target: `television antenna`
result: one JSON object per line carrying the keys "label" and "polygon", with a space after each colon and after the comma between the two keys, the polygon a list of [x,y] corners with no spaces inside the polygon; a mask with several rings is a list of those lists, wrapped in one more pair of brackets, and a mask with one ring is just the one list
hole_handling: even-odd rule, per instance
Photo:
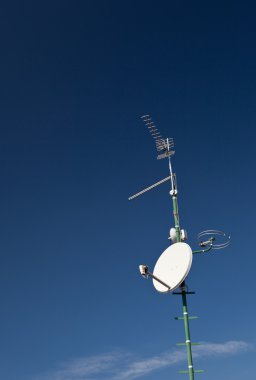
{"label": "television antenna", "polygon": [[[171,159],[175,152],[173,149],[174,145],[173,138],[163,138],[149,115],[145,115],[141,117],[147,127],[155,142],[156,148],[158,153],[157,160],[168,158],[169,176],[161,180],[129,197],[128,199],[132,200],[140,196],[154,188],[166,182],[170,181],[171,187],[170,194],[172,198],[173,207],[174,225],[170,230],[169,236],[170,246],[161,254],[156,263],[152,274],[147,265],[139,265],[140,274],[145,278],[152,278],[155,289],[161,293],[170,293],[171,291],[175,295],[180,295],[182,298],[183,317],[175,317],[175,319],[184,321],[185,336],[186,342],[177,344],[186,346],[187,354],[188,369],[178,372],[188,374],[190,380],[194,380],[194,373],[205,372],[202,370],[195,370],[193,365],[192,350],[192,345],[197,345],[200,343],[192,343],[190,337],[190,331],[189,320],[197,318],[188,315],[187,295],[196,293],[188,291],[185,280],[190,270],[192,263],[193,255],[199,253],[203,254],[212,250],[216,250],[226,248],[230,243],[230,237],[223,232],[218,230],[206,230],[199,233],[198,238],[200,249],[192,251],[191,247],[184,241],[187,240],[187,234],[185,230],[180,228],[178,206],[178,193],[176,175],[173,171]],[[178,288],[181,290],[177,292],[172,291]]]}

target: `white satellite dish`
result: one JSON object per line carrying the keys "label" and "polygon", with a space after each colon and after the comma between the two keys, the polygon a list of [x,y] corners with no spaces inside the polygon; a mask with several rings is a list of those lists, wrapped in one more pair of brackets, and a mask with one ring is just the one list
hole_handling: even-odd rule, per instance
{"label": "white satellite dish", "polygon": [[158,259],[154,268],[153,275],[158,278],[169,286],[169,289],[158,281],[153,278],[153,284],[157,291],[164,293],[172,291],[175,289],[184,281],[188,274],[191,267],[192,261],[192,251],[189,245],[183,242],[179,242],[172,245],[165,250]]}

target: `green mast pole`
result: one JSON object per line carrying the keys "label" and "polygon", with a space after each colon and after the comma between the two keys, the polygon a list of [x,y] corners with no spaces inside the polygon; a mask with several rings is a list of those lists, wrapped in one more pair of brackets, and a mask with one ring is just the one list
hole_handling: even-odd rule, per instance
{"label": "green mast pole", "polygon": [[[190,337],[189,320],[187,302],[185,281],[184,280],[180,287],[181,291],[182,298],[183,312],[183,316],[185,332],[186,344],[187,353],[188,369],[189,379],[194,380],[194,374],[192,354],[191,340]],[[169,157],[169,163],[171,178],[172,185],[172,189],[169,194],[172,196],[173,206],[173,211],[175,226],[176,234],[176,238],[177,242],[181,242],[181,233],[180,229],[179,220],[178,204],[177,197],[178,193],[176,183],[176,175],[172,173],[171,162]]]}

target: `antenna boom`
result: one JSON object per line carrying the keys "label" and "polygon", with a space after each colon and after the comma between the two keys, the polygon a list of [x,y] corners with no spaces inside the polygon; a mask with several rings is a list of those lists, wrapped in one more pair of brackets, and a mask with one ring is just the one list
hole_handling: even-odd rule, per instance
{"label": "antenna boom", "polygon": [[171,176],[169,176],[160,181],[141,191],[128,198],[128,200],[131,200],[141,195],[157,186],[171,179]]}

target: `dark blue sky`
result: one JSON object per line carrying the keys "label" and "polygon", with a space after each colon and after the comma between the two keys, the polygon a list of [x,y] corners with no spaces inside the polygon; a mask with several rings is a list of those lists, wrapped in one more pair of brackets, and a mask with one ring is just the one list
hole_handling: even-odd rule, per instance
{"label": "dark blue sky", "polygon": [[152,268],[159,255],[168,245],[168,229],[173,226],[171,203],[166,184],[135,201],[128,202],[128,196],[168,175],[167,162],[157,161],[155,147],[139,116],[150,112],[162,135],[175,138],[174,170],[177,174],[181,225],[188,231],[190,245],[196,249],[196,236],[199,231],[210,228],[222,229],[232,235],[232,245],[224,251],[194,258],[187,285],[198,293],[189,299],[190,313],[201,316],[191,327],[193,340],[209,342],[195,354],[195,366],[205,368],[207,380],[250,379],[255,371],[255,335],[253,324],[256,310],[254,293],[255,177],[256,71],[256,8],[254,2],[208,1],[138,1],[123,2],[57,1],[39,2],[9,2],[1,5],[0,116],[0,211],[1,260],[0,277],[0,378],[8,380],[128,380],[139,377],[146,380],[175,378],[177,370],[187,368],[174,343],[184,340],[183,326],[171,318],[181,313],[180,298],[158,295],[149,282],[143,282],[138,273],[138,265],[145,262]]}

